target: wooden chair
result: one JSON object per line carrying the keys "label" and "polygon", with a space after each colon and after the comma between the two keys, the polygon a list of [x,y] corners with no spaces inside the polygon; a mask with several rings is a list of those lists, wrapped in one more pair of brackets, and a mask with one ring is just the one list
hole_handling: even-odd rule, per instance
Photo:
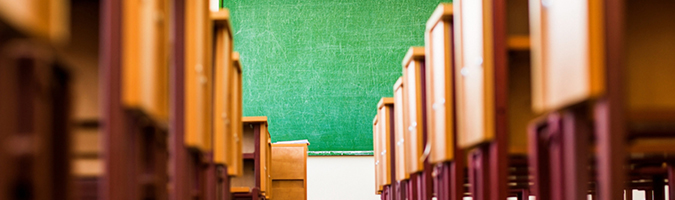
{"label": "wooden chair", "polygon": [[[234,166],[235,163],[241,165],[241,162],[233,162],[237,158],[241,159],[241,156],[236,156],[237,147],[242,148],[235,139],[240,137],[236,135],[234,126],[241,127],[242,123],[237,123],[234,118],[236,114],[234,110],[235,104],[231,101],[237,101],[232,94],[236,91],[240,91],[234,83],[235,76],[241,76],[235,70],[240,64],[235,65],[233,61],[232,29],[230,23],[230,17],[229,10],[225,9],[221,9],[216,12],[211,11],[211,16],[214,26],[214,36],[213,40],[214,44],[214,100],[213,108],[214,156],[213,160],[216,165],[218,174],[217,187],[218,199],[227,199],[231,196],[229,182],[230,176],[228,168],[235,168],[239,169],[240,166]],[[234,173],[230,175],[241,175]]]}
{"label": "wooden chair", "polygon": [[402,62],[403,76],[403,85],[405,85],[403,93],[404,104],[396,104],[401,106],[404,117],[403,124],[406,144],[409,148],[406,161],[408,166],[406,173],[409,173],[411,178],[412,195],[415,199],[428,200],[433,197],[432,171],[428,161],[428,152],[425,156],[425,148],[427,148],[427,127],[426,105],[427,101],[425,76],[426,72],[425,57],[424,47],[411,47],[406,54]]}
{"label": "wooden chair", "polygon": [[[532,38],[533,59],[532,77],[534,110],[543,113],[551,113],[551,117],[559,116],[560,120],[553,119],[546,123],[532,123],[530,141],[538,143],[531,146],[542,154],[532,158],[536,174],[535,185],[540,185],[536,192],[542,198],[550,197],[568,199],[583,196],[586,188],[561,186],[580,185],[587,180],[585,166],[594,151],[597,175],[597,195],[599,199],[623,199],[623,190],[633,186],[625,183],[634,181],[626,177],[626,170],[646,163],[633,158],[644,156],[666,163],[672,163],[665,154],[672,152],[675,117],[675,96],[672,89],[675,81],[664,75],[674,73],[671,43],[675,41],[673,25],[671,10],[675,8],[675,3],[668,1],[644,1],[622,0],[618,1],[583,1],[560,3],[532,1],[530,19]],[[556,141],[542,139],[541,135],[554,135],[571,142],[560,144],[564,157],[557,162],[569,163],[558,169],[548,167],[542,157],[546,157],[551,149],[545,145]],[[663,199],[664,174],[653,179],[654,199]],[[572,174],[557,179],[550,175],[561,171]],[[545,182],[555,183],[550,187],[542,187]],[[631,166],[625,166],[629,160]],[[590,136],[595,139],[589,142]]]}
{"label": "wooden chair", "polygon": [[378,188],[381,188],[381,199],[392,199],[397,192],[392,186],[392,177],[395,177],[395,161],[392,161],[395,157],[392,147],[395,146],[394,136],[394,98],[389,97],[387,98],[382,98],[378,103],[378,112],[376,126],[374,139],[376,144],[377,150],[375,150],[378,154],[373,156],[378,157],[376,163],[379,168],[379,179],[376,183]]}
{"label": "wooden chair", "polygon": [[72,102],[70,96],[72,91],[70,75],[64,66],[57,61],[55,53],[50,46],[26,39],[21,40],[17,39],[10,42],[0,42],[0,93],[0,127],[0,141],[3,147],[0,151],[0,160],[3,164],[0,173],[0,199],[64,199],[73,198],[72,187],[72,180],[70,176],[70,147],[71,131],[70,127]]}
{"label": "wooden chair", "polygon": [[404,94],[405,88],[403,84],[403,77],[400,77],[395,83],[393,88],[394,94],[394,105],[401,105],[399,106],[395,106],[394,117],[395,130],[394,131],[394,141],[396,141],[394,148],[395,160],[395,179],[397,187],[396,190],[399,191],[395,195],[397,199],[412,199],[413,190],[417,188],[412,187],[410,176],[410,162],[408,161],[410,154],[410,146],[407,142],[408,136],[404,121],[407,121],[407,116],[404,112],[405,103]]}
{"label": "wooden chair", "polygon": [[[121,153],[129,159],[135,159],[135,162],[112,163],[117,161],[106,162],[108,170],[118,170],[123,167],[129,169],[127,176],[134,177],[129,183],[112,185],[110,187],[124,187],[127,193],[132,194],[134,199],[153,198],[168,198],[166,184],[169,179],[166,167],[168,160],[168,144],[166,140],[168,133],[167,129],[169,109],[168,86],[169,25],[168,18],[158,18],[157,13],[168,13],[169,7],[168,1],[162,0],[153,0],[142,3],[138,1],[128,0],[123,2],[122,13],[121,72],[120,76],[121,102],[124,109],[124,126],[126,130],[119,132],[110,131],[106,134],[126,134],[127,140],[118,143],[107,139],[115,136],[106,136],[105,142],[114,142],[107,145],[106,153]],[[123,152],[117,149],[127,147]],[[111,147],[114,145],[123,145],[118,147]]]}
{"label": "wooden chair", "polygon": [[273,199],[278,200],[307,200],[307,157],[308,143],[294,143],[292,144],[272,144],[271,159],[271,185],[269,186],[274,195]]}
{"label": "wooden chair", "polygon": [[184,8],[184,26],[185,30],[184,35],[185,39],[184,44],[184,90],[184,144],[190,149],[187,160],[190,164],[187,169],[188,175],[191,179],[187,187],[192,188],[191,193],[193,198],[215,198],[216,176],[215,166],[211,163],[213,158],[213,132],[212,127],[213,117],[210,111],[213,103],[213,89],[212,44],[213,26],[211,21],[208,1],[204,0],[197,1],[186,1]]}
{"label": "wooden chair", "polygon": [[243,175],[243,154],[242,150],[243,142],[242,102],[242,66],[240,60],[239,52],[235,52],[231,54],[233,63],[231,70],[232,77],[231,81],[232,89],[228,95],[229,101],[231,108],[230,132],[232,137],[231,144],[228,149],[231,166],[227,168],[227,174],[232,177],[237,177]]}
{"label": "wooden chair", "polygon": [[[508,196],[518,196],[522,199],[526,198],[529,185],[525,160],[527,153],[526,127],[528,122],[536,117],[531,110],[530,95],[530,66],[527,18],[527,1],[522,0],[510,1],[473,1],[462,0],[454,2],[454,49],[454,62],[456,120],[457,142],[458,147],[468,151],[469,179],[472,197],[477,200],[488,199],[504,199]],[[507,180],[509,174],[515,176],[516,180]],[[513,173],[521,171],[525,174]]]}
{"label": "wooden chair", "polygon": [[243,174],[239,177],[233,177],[231,180],[231,191],[233,194],[233,199],[271,199],[273,191],[270,190],[271,184],[270,174],[271,152],[271,139],[268,130],[267,117],[243,117],[242,147],[243,153]]}
{"label": "wooden chair", "polygon": [[454,75],[454,36],[453,5],[442,3],[434,11],[427,23],[425,35],[426,40],[425,59],[426,69],[425,73],[426,91],[426,129],[430,148],[429,155],[429,163],[434,167],[434,190],[438,199],[446,199],[461,200],[464,196],[465,191],[464,186],[465,180],[464,173],[465,167],[463,150],[456,147],[456,135]]}
{"label": "wooden chair", "polygon": [[380,139],[378,120],[379,117],[376,115],[373,120],[373,142],[374,152],[373,150],[374,158],[375,190],[375,194],[383,194],[383,188],[381,182],[381,180],[382,172],[380,163],[382,163],[380,159],[382,158],[379,156],[381,152],[380,143]]}
{"label": "wooden chair", "polygon": [[34,0],[30,1],[4,1],[0,2],[0,26],[8,27],[2,31],[11,35],[16,34],[43,41],[46,41],[52,45],[64,45],[68,40],[70,32],[69,21],[70,16],[68,12],[70,9],[70,2],[65,0]]}

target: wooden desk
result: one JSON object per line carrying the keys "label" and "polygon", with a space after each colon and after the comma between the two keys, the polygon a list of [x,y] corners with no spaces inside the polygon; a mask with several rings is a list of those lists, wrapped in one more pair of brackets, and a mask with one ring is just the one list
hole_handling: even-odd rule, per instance
{"label": "wooden desk", "polygon": [[307,199],[307,149],[308,144],[272,144],[271,175],[271,188],[273,195],[274,193],[273,199],[278,200],[298,200]]}
{"label": "wooden desk", "polygon": [[186,2],[185,9],[185,77],[184,85],[185,89],[185,144],[189,147],[194,148],[203,152],[207,152],[211,150],[213,144],[209,143],[212,139],[212,116],[210,111],[212,107],[213,95],[213,86],[212,49],[212,22],[210,18],[210,13],[208,5],[208,1],[200,0],[202,1],[192,1]]}
{"label": "wooden desk", "polygon": [[233,134],[231,130],[233,116],[231,99],[228,96],[234,88],[231,80],[233,77],[232,70],[233,66],[232,57],[232,35],[228,10],[223,9],[216,12],[211,12],[211,18],[213,22],[215,35],[214,40],[214,92],[213,109],[214,155],[214,162],[229,167],[232,165],[230,156],[235,155],[229,152],[229,148],[235,144],[233,140]]}
{"label": "wooden desk", "polygon": [[434,178],[437,190],[436,194],[438,199],[460,199],[464,197],[464,186],[465,181],[464,172],[465,165],[464,158],[464,151],[457,148],[457,141],[455,108],[454,75],[454,48],[456,44],[454,40],[455,34],[453,8],[452,4],[441,3],[436,9],[427,22],[425,36],[427,38],[425,46],[426,60],[426,107],[427,129],[428,141],[431,148],[429,154],[429,162],[433,164],[436,172]]}
{"label": "wooden desk", "polygon": [[50,48],[36,44],[32,42],[19,40],[10,45],[1,45],[0,52],[0,97],[0,139],[2,143],[0,151],[0,160],[3,164],[0,174],[0,199],[15,199],[19,198],[44,199],[67,199],[72,196],[70,170],[70,136],[71,112],[70,107],[72,103],[70,98],[71,84],[67,70],[53,59],[54,53]]}
{"label": "wooden desk", "polygon": [[401,76],[394,85],[394,99],[395,105],[403,105],[401,106],[395,106],[394,118],[395,124],[395,137],[396,145],[394,146],[396,159],[395,163],[396,175],[395,179],[398,181],[408,180],[410,177],[410,171],[409,169],[411,164],[408,160],[410,156],[410,147],[407,143],[408,136],[406,138],[408,132],[404,123],[406,115],[403,110],[405,103],[404,94],[405,88],[403,84],[403,79]]}
{"label": "wooden desk", "polygon": [[391,169],[394,163],[391,162],[391,153],[393,150],[390,144],[392,133],[396,127],[393,126],[394,98],[382,98],[378,104],[378,134],[380,134],[378,137],[379,142],[380,154],[375,156],[380,156],[381,165],[380,167],[382,175],[380,182],[383,186],[392,184],[392,171]]}
{"label": "wooden desk", "polygon": [[404,129],[406,137],[405,142],[409,149],[406,160],[408,167],[406,172],[411,174],[411,186],[417,190],[410,192],[416,195],[415,199],[431,199],[433,195],[432,186],[432,171],[428,162],[428,157],[431,146],[427,142],[427,118],[425,109],[427,106],[427,86],[425,78],[426,71],[425,56],[425,51],[424,47],[411,47],[406,54],[402,62],[403,76],[402,80],[404,87],[403,94],[404,104],[397,104],[397,107],[401,106],[404,117]]}
{"label": "wooden desk", "polygon": [[63,45],[67,42],[70,31],[69,23],[70,17],[70,2],[66,0],[27,0],[23,1],[0,1],[0,24],[20,33],[31,38],[48,41],[57,45]]}
{"label": "wooden desk", "polygon": [[232,60],[233,64],[230,68],[232,76],[231,82],[232,90],[229,90],[230,93],[226,96],[229,100],[230,106],[232,109],[230,110],[231,114],[230,124],[231,124],[229,131],[232,135],[232,145],[230,145],[229,152],[233,155],[230,156],[231,167],[228,167],[228,174],[232,176],[241,176],[243,172],[243,166],[242,162],[243,158],[242,145],[243,140],[242,109],[243,104],[242,101],[242,66],[240,60],[239,52],[234,52],[232,55]]}
{"label": "wooden desk", "polygon": [[[601,199],[621,199],[626,174],[622,167],[631,153],[642,155],[657,156],[673,151],[672,141],[675,121],[675,95],[673,88],[675,80],[664,75],[675,73],[672,44],[675,40],[675,22],[668,20],[675,16],[670,10],[675,9],[673,1],[627,1],[579,1],[562,4],[533,1],[530,12],[530,30],[532,34],[532,67],[533,108],[552,117],[559,116],[566,126],[557,129],[563,136],[572,135],[571,141],[584,141],[593,133],[596,139],[591,143],[585,142],[563,148],[571,150],[562,153],[570,158],[561,162],[572,164],[561,169],[573,172],[582,170],[588,153],[593,146],[597,147],[598,195]],[[543,132],[534,122],[530,141],[537,142],[533,147],[551,148],[540,144],[548,142],[535,139]],[[576,198],[584,193],[583,188],[577,188],[573,191],[565,188],[565,194],[577,195],[563,198]],[[585,180],[584,175],[576,175],[570,182],[578,184]],[[663,192],[655,192],[655,199],[663,199]],[[536,166],[541,167],[542,160],[531,160]],[[564,190],[560,188],[548,188],[552,192]],[[653,180],[654,183],[663,182],[662,178]],[[650,146],[646,149],[638,146],[646,144]]]}
{"label": "wooden desk", "polygon": [[[231,188],[246,187],[252,189],[247,193],[251,193],[252,196],[271,198],[273,191],[270,190],[271,181],[270,177],[271,149],[271,139],[268,130],[267,117],[263,116],[257,117],[242,117],[243,126],[242,148],[243,152],[243,174],[239,177],[233,177],[231,180]],[[236,191],[230,190],[234,193]]]}
{"label": "wooden desk", "polygon": [[409,171],[406,173],[415,173],[424,171],[424,153],[426,134],[426,117],[424,108],[426,108],[426,84],[424,80],[424,76],[426,68],[424,59],[425,59],[424,47],[411,47],[408,51],[402,62],[403,68],[403,84],[406,86],[402,96],[406,100],[404,104],[396,104],[403,107],[404,114],[406,123],[405,130],[407,134],[406,142],[409,147],[408,161]]}
{"label": "wooden desk", "polygon": [[487,0],[475,1],[462,0],[454,2],[455,52],[454,72],[456,97],[457,145],[461,148],[469,151],[469,175],[471,184],[475,186],[471,188],[473,196],[479,199],[502,199],[513,195],[512,190],[526,191],[529,187],[528,179],[507,180],[509,167],[527,169],[520,160],[527,155],[527,123],[536,117],[531,110],[530,95],[530,59],[528,45],[521,45],[523,38],[527,38],[528,16],[521,13],[527,13],[528,5],[526,0],[502,1],[491,1]]}
{"label": "wooden desk", "polygon": [[156,13],[167,13],[169,9],[168,1],[164,0],[154,0],[143,2],[132,0],[125,0],[123,9],[122,28],[123,33],[122,42],[122,101],[125,107],[129,109],[135,110],[155,121],[166,126],[168,119],[168,83],[168,69],[169,63],[167,58],[169,54],[169,23],[167,18],[158,18]]}
{"label": "wooden desk", "polygon": [[381,181],[381,177],[382,175],[380,163],[381,163],[379,154],[381,153],[380,144],[381,146],[380,141],[379,137],[380,137],[379,131],[378,120],[379,117],[376,115],[373,120],[373,136],[374,160],[375,182],[375,194],[381,194],[382,192]]}
{"label": "wooden desk", "polygon": [[438,163],[446,161],[452,161],[454,158],[455,140],[455,107],[453,67],[454,63],[453,57],[454,51],[453,33],[454,29],[453,24],[453,4],[440,4],[436,9],[427,23],[426,34],[426,63],[428,67],[425,74],[427,85],[426,91],[427,97],[426,112],[427,110],[427,130],[431,147],[429,158],[431,163]]}

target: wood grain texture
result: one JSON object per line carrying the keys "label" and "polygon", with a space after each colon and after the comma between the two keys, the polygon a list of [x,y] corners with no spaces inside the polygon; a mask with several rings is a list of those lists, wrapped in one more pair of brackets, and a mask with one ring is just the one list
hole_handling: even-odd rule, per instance
{"label": "wood grain texture", "polygon": [[272,144],[271,186],[274,200],[307,200],[307,144]]}
{"label": "wood grain texture", "polygon": [[232,129],[234,112],[232,107],[233,93],[235,90],[232,79],[234,79],[234,69],[232,59],[232,40],[231,27],[229,24],[229,11],[225,9],[216,12],[211,12],[211,20],[214,25],[213,29],[214,35],[214,69],[213,114],[214,158],[215,163],[230,166],[232,164],[234,153],[229,152],[235,149],[231,148],[235,143]]}
{"label": "wood grain texture", "polygon": [[238,176],[242,173],[243,167],[241,161],[243,152],[242,148],[243,139],[242,94],[242,67],[240,61],[240,57],[238,52],[234,52],[232,55],[232,65],[233,75],[232,82],[233,88],[231,96],[232,98],[230,102],[231,104],[231,125],[229,130],[232,135],[234,144],[230,147],[230,153],[234,154],[229,158],[233,159],[231,162],[233,166],[228,166],[228,174],[232,176]]}
{"label": "wood grain texture", "polygon": [[380,136],[379,131],[378,118],[380,118],[376,115],[373,120],[373,135],[374,143],[373,141],[374,154],[374,158],[375,190],[375,194],[379,194],[382,192],[381,181],[381,174],[380,163],[381,163],[379,155],[381,151],[380,146],[381,146],[379,136]]}
{"label": "wood grain texture", "polygon": [[185,82],[185,121],[185,145],[203,151],[209,151],[212,147],[212,132],[211,128],[212,116],[211,112],[212,98],[213,75],[211,61],[212,56],[211,41],[212,32],[211,27],[210,13],[207,0],[197,0],[193,1],[186,1],[185,10]]}
{"label": "wood grain texture", "polygon": [[380,145],[380,154],[375,156],[380,156],[380,168],[382,176],[380,178],[380,185],[389,185],[392,183],[391,170],[391,153],[393,150],[390,144],[392,130],[391,125],[393,123],[392,119],[394,104],[393,98],[382,98],[378,104],[378,134],[381,134],[378,138]]}
{"label": "wood grain texture", "polygon": [[475,1],[454,1],[455,13],[455,25],[458,29],[455,40],[457,44],[455,54],[455,86],[457,98],[457,121],[458,145],[463,148],[467,148],[493,140],[495,136],[494,89],[494,60],[493,49],[492,2],[487,0]]}
{"label": "wood grain texture", "polygon": [[[410,178],[408,171],[410,164],[407,160],[411,155],[409,147],[411,147],[407,143],[407,133],[406,129],[404,116],[408,116],[404,112],[404,106],[396,106],[394,111],[395,125],[395,136],[396,146],[394,147],[395,151],[396,159],[395,163],[396,173],[396,181],[406,180]],[[405,88],[403,84],[403,79],[399,78],[394,86],[394,100],[396,105],[405,105],[404,92]]]}
{"label": "wood grain texture", "polygon": [[426,63],[427,101],[426,109],[427,111],[427,127],[428,141],[431,146],[429,157],[430,163],[437,163],[454,160],[455,116],[454,103],[455,105],[453,67],[454,63],[453,56],[453,8],[452,4],[441,4],[432,15],[427,24],[426,39]]}
{"label": "wood grain texture", "polygon": [[426,100],[423,76],[425,75],[424,64],[425,55],[423,47],[411,47],[403,61],[403,80],[405,85],[407,86],[404,93],[404,97],[407,101],[403,104],[397,104],[396,108],[400,106],[405,107],[406,125],[407,125],[404,130],[407,132],[407,144],[410,148],[409,149],[410,157],[408,158],[409,166],[408,173],[413,173],[422,171],[424,168],[424,160],[423,156],[425,147],[423,138],[426,133],[426,115],[425,117]]}
{"label": "wood grain texture", "polygon": [[596,98],[604,92],[604,48],[602,10],[601,1],[573,1],[564,3],[552,2],[548,5],[543,5],[538,1],[530,1],[530,24],[532,43],[533,59],[532,68],[533,108],[538,112],[550,111],[574,104],[586,100]]}
{"label": "wood grain texture", "polygon": [[66,0],[26,0],[22,1],[4,0],[0,0],[0,20],[10,28],[32,37],[50,42],[59,45],[65,44],[68,40],[70,28],[69,18],[70,16],[70,2]]}

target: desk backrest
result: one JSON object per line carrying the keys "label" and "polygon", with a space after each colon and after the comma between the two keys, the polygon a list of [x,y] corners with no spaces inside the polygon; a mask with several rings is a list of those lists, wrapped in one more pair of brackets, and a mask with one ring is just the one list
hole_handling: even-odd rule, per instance
{"label": "desk backrest", "polygon": [[492,17],[494,6],[492,1],[486,0],[459,0],[454,2],[454,25],[456,29],[455,36],[455,80],[456,96],[458,145],[462,148],[467,148],[493,140],[495,136],[494,89],[494,82],[495,62],[493,37],[494,26]]}
{"label": "desk backrest", "polygon": [[380,146],[381,146],[379,136],[380,138],[378,120],[379,117],[376,115],[373,120],[373,142],[374,156],[375,187],[375,194],[379,194],[382,192],[381,181],[382,172],[380,162],[381,157],[377,155],[379,155],[381,151]]}
{"label": "desk backrest", "polygon": [[407,128],[403,131],[407,131],[407,135],[406,142],[409,147],[409,152],[407,160],[409,163],[408,173],[414,173],[424,171],[424,166],[425,158],[424,154],[426,133],[426,91],[425,70],[426,72],[424,47],[411,47],[408,51],[402,62],[403,68],[403,82],[405,86],[403,97],[406,100],[404,104],[396,104],[396,107],[404,107],[403,111],[405,115]]}
{"label": "desk backrest", "polygon": [[157,13],[169,13],[169,2],[165,0],[151,0],[144,2],[133,0],[125,0],[123,4],[122,27],[122,87],[122,102],[126,108],[140,111],[155,121],[164,124],[168,123],[169,101],[168,95],[169,82],[168,78],[169,30],[169,21],[168,17],[157,18]]}
{"label": "desk backrest", "polygon": [[272,168],[271,172],[272,182],[271,189],[274,195],[272,199],[279,200],[307,200],[307,144],[272,144]]}
{"label": "desk backrest", "polygon": [[558,2],[548,1],[543,6],[542,1],[530,1],[530,26],[532,53],[532,67],[533,109],[538,112],[543,112],[557,109],[599,96],[604,90],[604,50],[603,39],[604,29],[602,13],[602,1],[589,1],[583,0],[562,3]]}
{"label": "desk backrest", "polygon": [[49,41],[55,44],[61,44],[66,43],[70,32],[69,15],[69,8],[70,2],[67,0],[1,0],[0,5],[0,23],[7,24],[12,28],[30,37],[34,37],[40,39]]}
{"label": "desk backrest", "polygon": [[394,99],[389,97],[387,98],[382,98],[378,104],[378,131],[379,135],[378,139],[380,143],[380,154],[375,156],[380,156],[381,173],[382,173],[380,185],[386,185],[390,185],[392,181],[392,174],[391,167],[395,164],[391,162],[391,152],[394,151],[391,144],[392,134],[395,128],[393,125]]}
{"label": "desk backrest", "polygon": [[[406,126],[404,122],[407,115],[404,112],[404,106],[395,106],[394,118],[395,124],[395,148],[394,146],[395,154],[395,165],[396,175],[395,179],[398,181],[402,180],[406,180],[410,178],[409,172],[410,164],[407,160],[411,153],[408,145],[407,144],[407,131],[405,131]],[[394,85],[394,99],[395,105],[405,105],[404,92],[405,88],[403,84],[403,79],[401,76]]]}
{"label": "desk backrest", "polygon": [[194,0],[192,1],[186,1],[185,10],[185,91],[185,142],[186,146],[206,152],[212,150],[212,125],[212,116],[210,111],[212,107],[212,102],[213,72],[211,63],[212,55],[211,40],[212,30],[208,0]]}
{"label": "desk backrest", "polygon": [[428,141],[431,146],[429,157],[430,163],[438,163],[446,161],[450,161],[454,159],[455,137],[455,125],[454,94],[453,90],[454,84],[453,70],[454,60],[454,50],[453,4],[442,3],[437,8],[432,15],[427,23],[425,35],[426,40],[425,49],[426,54],[425,61],[427,66],[425,75],[427,84],[426,100],[427,120],[427,127]]}
{"label": "desk backrest", "polygon": [[230,24],[229,13],[228,9],[222,9],[216,12],[211,12],[211,19],[214,25],[213,29],[214,35],[214,67],[213,116],[214,152],[214,162],[221,165],[225,165],[229,167],[234,167],[232,162],[234,159],[229,157],[235,155],[229,151],[233,150],[231,147],[235,145],[234,138],[231,126],[234,126],[233,121],[233,107],[232,98],[228,98],[235,86],[231,80],[234,78],[233,72],[232,51],[232,33]]}
{"label": "desk backrest", "polygon": [[234,52],[232,55],[232,77],[231,81],[232,89],[228,95],[231,98],[229,102],[231,103],[231,119],[230,121],[231,125],[229,131],[232,135],[232,139],[233,145],[231,145],[229,151],[232,155],[230,156],[232,165],[228,167],[228,174],[232,176],[238,176],[242,174],[243,166],[241,161],[243,152],[242,148],[243,140],[243,124],[242,120],[243,116],[242,109],[242,68],[240,60],[240,56],[238,52]]}

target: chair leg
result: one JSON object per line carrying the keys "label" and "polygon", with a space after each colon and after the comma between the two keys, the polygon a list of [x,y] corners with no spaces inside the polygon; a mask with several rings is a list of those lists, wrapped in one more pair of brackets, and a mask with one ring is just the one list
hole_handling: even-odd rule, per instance
{"label": "chair leg", "polygon": [[489,179],[488,175],[489,167],[489,146],[481,146],[471,152],[469,156],[469,178],[471,195],[473,200],[491,200],[490,196]]}

